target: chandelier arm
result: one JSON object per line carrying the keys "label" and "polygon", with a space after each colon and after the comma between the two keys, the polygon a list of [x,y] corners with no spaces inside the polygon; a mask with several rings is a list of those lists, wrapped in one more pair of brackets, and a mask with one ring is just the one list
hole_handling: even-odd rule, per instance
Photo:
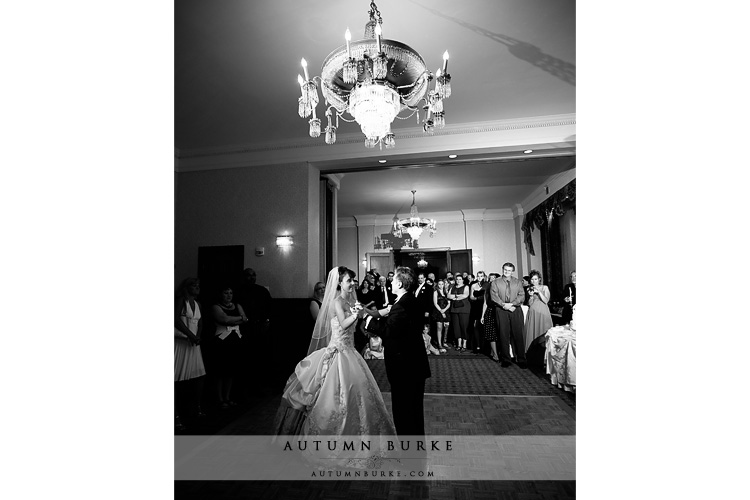
{"label": "chandelier arm", "polygon": [[407,107],[407,108],[412,110],[412,114],[411,112],[408,116],[403,116],[396,115],[395,119],[396,118],[401,120],[405,120],[410,118],[415,115],[414,114],[418,112],[418,108],[412,108],[408,106]]}

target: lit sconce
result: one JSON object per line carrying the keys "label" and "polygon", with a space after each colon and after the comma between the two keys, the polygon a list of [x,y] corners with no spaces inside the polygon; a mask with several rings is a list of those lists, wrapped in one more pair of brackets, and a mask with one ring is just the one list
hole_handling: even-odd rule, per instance
{"label": "lit sconce", "polygon": [[281,235],[276,237],[276,243],[277,247],[282,248],[289,248],[294,245],[293,244],[293,237],[289,235]]}
{"label": "lit sconce", "polygon": [[367,261],[366,258],[364,259],[362,259],[361,263],[364,267],[365,266],[367,265]]}
{"label": "lit sconce", "polygon": [[480,256],[474,256],[473,255],[472,260],[474,263],[479,263],[481,259]]}

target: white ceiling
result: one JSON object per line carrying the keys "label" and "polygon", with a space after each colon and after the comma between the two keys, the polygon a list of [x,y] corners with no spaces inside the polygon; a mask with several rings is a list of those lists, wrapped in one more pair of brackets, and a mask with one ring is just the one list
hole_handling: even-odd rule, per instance
{"label": "white ceiling", "polygon": [[[245,155],[232,166],[251,165],[267,158],[283,158],[292,153],[327,172],[343,172],[338,207],[340,217],[361,214],[392,214],[403,205],[401,213],[409,210],[412,189],[416,189],[420,213],[475,208],[508,208],[522,201],[551,176],[575,167],[575,134],[540,145],[529,156],[521,153],[528,145],[510,130],[477,142],[477,132],[507,121],[522,122],[527,119],[564,116],[575,119],[575,2],[570,0],[382,0],[376,2],[383,19],[384,38],[399,40],[417,50],[434,72],[440,65],[442,52],[449,50],[453,95],[445,103],[447,125],[442,137],[421,137],[415,118],[394,123],[398,146],[390,151],[365,150],[356,124],[341,124],[338,144],[329,146],[307,136],[307,124],[296,112],[299,87],[296,80],[302,56],[308,60],[311,76],[317,75],[325,56],[344,42],[343,33],[349,27],[355,39],[361,38],[371,2],[364,0],[181,0],[175,3],[175,146],[178,171],[199,160],[206,163],[243,150]],[[449,151],[460,155],[454,160],[447,160]],[[376,159],[387,159],[386,165],[377,164]]]}

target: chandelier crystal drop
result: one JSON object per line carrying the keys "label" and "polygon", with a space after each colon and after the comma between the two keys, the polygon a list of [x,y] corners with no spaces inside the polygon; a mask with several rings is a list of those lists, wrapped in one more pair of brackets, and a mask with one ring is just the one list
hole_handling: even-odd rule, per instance
{"label": "chandelier crystal drop", "polygon": [[400,239],[404,233],[408,233],[412,240],[418,240],[424,231],[428,230],[432,238],[436,231],[436,220],[432,219],[422,218],[419,215],[415,199],[416,190],[412,190],[413,200],[410,211],[410,217],[398,219],[398,215],[394,216],[393,223],[392,234]]}
{"label": "chandelier crystal drop", "polygon": [[[336,119],[347,112],[360,126],[365,138],[365,147],[373,148],[379,144],[389,149],[395,147],[395,136],[391,130],[391,125],[401,112],[406,110],[412,114],[417,114],[417,120],[428,134],[434,133],[434,127],[442,128],[445,123],[443,101],[450,96],[450,76],[447,72],[448,52],[443,53],[443,66],[434,75],[426,67],[424,60],[415,50],[400,42],[383,38],[382,25],[383,21],[375,2],[370,1],[369,20],[365,26],[364,38],[352,42],[349,28],[345,33],[346,44],[337,48],[324,60],[320,77],[309,78],[306,59],[301,59],[305,77],[298,75],[301,94],[298,104],[298,115],[303,118],[313,117],[310,121],[310,137],[321,136],[319,120],[315,126],[312,120],[317,120],[315,108],[320,101],[318,94],[319,87],[325,101],[325,112],[330,121],[325,130],[325,140],[327,144],[335,144],[337,124],[333,126],[329,113],[334,112]],[[425,109],[424,119],[420,121],[420,107]],[[430,113],[441,116],[433,122]],[[428,88],[434,79],[435,84],[433,89]]]}

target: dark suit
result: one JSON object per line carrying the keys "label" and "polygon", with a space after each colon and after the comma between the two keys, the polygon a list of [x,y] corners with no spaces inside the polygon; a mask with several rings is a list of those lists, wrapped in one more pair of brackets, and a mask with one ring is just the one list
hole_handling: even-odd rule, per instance
{"label": "dark suit", "polygon": [[411,435],[424,436],[424,392],[425,380],[431,376],[430,368],[422,336],[423,315],[412,292],[406,292],[393,306],[385,319],[378,322],[385,352],[384,359],[387,377],[391,387],[392,409],[395,427],[398,435],[403,436]]}
{"label": "dark suit", "polygon": [[[434,288],[426,283],[420,288],[418,286],[414,293],[418,306],[423,318],[423,323],[429,323],[429,314],[433,306],[433,296]],[[426,312],[428,316],[424,316]]]}
{"label": "dark suit", "polygon": [[562,324],[568,324],[572,319],[572,315],[573,311],[572,308],[576,303],[576,285],[571,283],[564,285],[563,297],[567,297],[572,296],[572,302],[564,302],[563,310],[562,315]]}
{"label": "dark suit", "polygon": [[380,309],[384,308],[388,304],[393,304],[395,299],[395,295],[391,293],[389,289],[385,287],[378,285],[375,289],[375,295],[374,299],[377,308]]}

